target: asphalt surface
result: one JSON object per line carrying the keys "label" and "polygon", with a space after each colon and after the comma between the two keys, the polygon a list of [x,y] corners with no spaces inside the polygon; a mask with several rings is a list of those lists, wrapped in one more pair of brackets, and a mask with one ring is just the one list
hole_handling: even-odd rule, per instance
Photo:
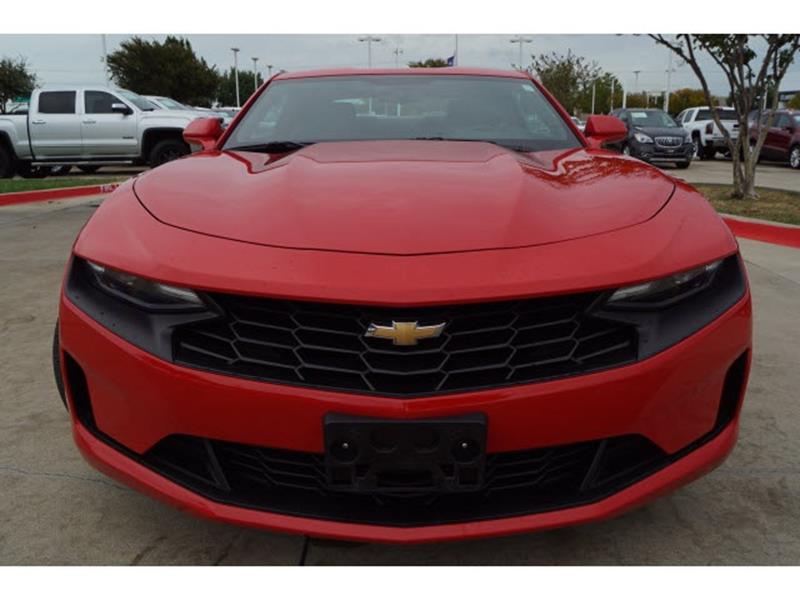
{"label": "asphalt surface", "polygon": [[[0,564],[299,564],[306,541],[302,537],[250,530],[198,519],[132,491],[89,468],[72,443],[67,417],[56,392],[50,366],[50,347],[61,275],[72,241],[99,199],[0,207],[0,475]],[[468,542],[420,546],[340,545],[311,540],[305,549],[305,564],[688,564],[799,564],[800,556],[800,404],[797,400],[800,387],[800,251],[743,240],[742,244],[755,300],[755,357],[742,419],[740,442],[726,463],[704,478],[649,505],[610,521],[535,534]]]}

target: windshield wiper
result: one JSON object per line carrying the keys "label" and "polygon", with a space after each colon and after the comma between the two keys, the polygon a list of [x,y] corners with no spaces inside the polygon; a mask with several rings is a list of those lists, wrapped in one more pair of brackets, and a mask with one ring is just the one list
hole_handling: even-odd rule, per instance
{"label": "windshield wiper", "polygon": [[238,146],[226,149],[234,151],[245,151],[271,153],[281,153],[295,151],[313,144],[317,142],[305,141],[273,141],[264,143]]}
{"label": "windshield wiper", "polygon": [[471,142],[482,142],[497,145],[510,150],[518,152],[531,152],[535,149],[530,147],[516,144],[509,144],[494,140],[488,139],[455,138],[438,136],[425,136],[421,137],[415,137],[414,140],[431,141]]}

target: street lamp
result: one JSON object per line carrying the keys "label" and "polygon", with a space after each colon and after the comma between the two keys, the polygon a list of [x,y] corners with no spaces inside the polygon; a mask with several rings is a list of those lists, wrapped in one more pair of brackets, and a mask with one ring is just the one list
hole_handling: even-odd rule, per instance
{"label": "street lamp", "polygon": [[252,57],[251,60],[253,61],[254,81],[254,92],[258,87],[258,73],[257,64],[258,58],[256,57]]}
{"label": "street lamp", "polygon": [[234,47],[230,49],[234,55],[234,64],[235,86],[236,104],[237,108],[240,107],[240,94],[239,89],[238,66],[238,53],[241,49]]}
{"label": "street lamp", "polygon": [[534,42],[532,38],[526,38],[522,36],[518,36],[511,39],[509,43],[515,44],[519,44],[519,61],[518,66],[519,70],[523,70],[522,64],[523,48],[523,44],[530,43]]}
{"label": "street lamp", "polygon": [[368,67],[371,68],[372,66],[372,55],[371,46],[373,42],[379,42],[383,41],[382,38],[369,35],[362,37],[358,38],[358,42],[367,42],[368,54]]}
{"label": "street lamp", "polygon": [[268,78],[271,78],[273,66],[272,64],[268,64],[267,66],[268,70]]}

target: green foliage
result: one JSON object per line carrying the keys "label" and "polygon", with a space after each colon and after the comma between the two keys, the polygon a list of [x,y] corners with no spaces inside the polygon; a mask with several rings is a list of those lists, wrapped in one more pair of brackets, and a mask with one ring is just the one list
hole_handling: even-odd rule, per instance
{"label": "green foliage", "polygon": [[13,59],[9,58],[3,58],[0,62],[0,113],[5,112],[6,106],[9,101],[19,96],[29,96],[36,85],[36,76],[29,71],[27,63],[24,58]]}
{"label": "green foliage", "polygon": [[[235,70],[231,68],[220,77],[216,95],[218,102],[223,106],[236,106],[235,79]],[[241,70],[238,71],[239,79],[240,101],[242,106],[255,90],[254,84],[253,71]],[[259,74],[258,79],[258,83],[260,86],[263,80]]]}
{"label": "green foliage", "polygon": [[[703,89],[682,88],[671,93],[670,98],[669,111],[672,115],[676,115],[689,107],[706,106],[706,98]],[[713,98],[715,106],[719,104],[719,99]]]}
{"label": "green foliage", "polygon": [[164,42],[150,41],[135,36],[122,43],[120,49],[110,54],[106,62],[114,81],[122,87],[141,94],[167,96],[190,105],[209,105],[214,100],[220,77],[215,67],[208,65],[205,60],[196,55],[187,39],[171,36],[167,36]]}
{"label": "green foliage", "polygon": [[611,96],[612,84],[614,89],[613,107],[621,106],[623,94],[622,86],[619,81],[613,74],[603,71],[596,62],[591,63],[569,51],[564,55],[555,52],[532,57],[533,61],[529,69],[535,72],[539,80],[571,114],[590,114],[592,110],[592,93],[593,85],[595,95],[594,112],[599,114],[609,112],[612,107]]}
{"label": "green foliage", "polygon": [[800,109],[800,93],[797,93],[791,98],[787,104],[787,107],[793,109]]}
{"label": "green foliage", "polygon": [[412,68],[428,68],[447,67],[447,60],[440,58],[429,58],[422,61],[412,61],[408,63],[408,66]]}

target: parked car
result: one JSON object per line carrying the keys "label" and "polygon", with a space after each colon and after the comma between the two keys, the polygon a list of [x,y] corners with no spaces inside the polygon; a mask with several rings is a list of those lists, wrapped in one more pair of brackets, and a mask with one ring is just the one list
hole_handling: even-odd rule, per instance
{"label": "parked car", "polygon": [[[713,159],[717,152],[729,153],[729,149],[722,133],[714,121],[711,108],[704,106],[689,108],[683,111],[676,117],[677,123],[682,126],[684,130],[688,132],[694,145],[695,155],[702,159]],[[739,134],[739,125],[738,116],[734,108],[727,107],[714,107],[722,124],[726,129],[733,140],[737,139]]]}
{"label": "parked car", "polygon": [[583,132],[585,129],[586,122],[577,117],[573,116],[572,115],[571,119],[578,129]]}
{"label": "parked car", "polygon": [[195,113],[197,118],[217,117],[229,123],[230,119],[226,114],[210,109],[185,105],[171,98],[163,96],[156,96],[148,95],[144,97],[160,109]]}
{"label": "parked car", "polygon": [[678,168],[687,168],[691,163],[694,153],[694,147],[691,138],[663,109],[624,108],[614,110],[612,114],[618,117],[625,124],[628,134],[625,140],[612,146],[625,154],[653,163],[673,162]]}
{"label": "parked car", "polygon": [[[759,158],[777,161],[786,161],[793,169],[800,169],[800,110],[782,109],[775,112],[760,153]],[[762,116],[761,122],[751,124],[749,134],[751,147],[755,145],[760,129],[768,124],[771,111],[766,111]]]}
{"label": "parked car", "polygon": [[[735,238],[698,191],[659,169],[601,147],[625,139],[626,129],[615,116],[591,116],[582,136],[564,111],[527,72],[465,69],[352,69],[279,74],[258,91],[250,106],[224,133],[217,118],[194,121],[183,135],[204,150],[128,181],[117,189],[79,232],[64,278],[54,341],[54,367],[78,447],[92,465],[124,483],[194,513],[224,521],[316,536],[395,542],[451,540],[566,526],[614,516],[692,480],[720,464],[735,445],[751,353],[751,298]],[[353,98],[401,105],[378,115],[356,114]],[[728,510],[710,495],[703,509],[708,516]]]}
{"label": "parked car", "polygon": [[144,164],[156,166],[189,153],[190,147],[182,138],[183,129],[198,116],[192,112],[160,110],[144,98],[130,91],[99,86],[58,86],[34,90],[27,114],[0,115],[0,177],[9,177],[16,173],[26,176],[43,176],[49,173],[50,166],[70,164],[92,168],[114,164]]}

